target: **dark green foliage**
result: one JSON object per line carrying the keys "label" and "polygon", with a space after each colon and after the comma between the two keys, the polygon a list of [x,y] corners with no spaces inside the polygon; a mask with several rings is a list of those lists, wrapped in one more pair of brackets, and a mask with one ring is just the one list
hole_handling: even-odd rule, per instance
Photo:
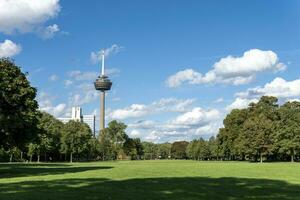
{"label": "dark green foliage", "polygon": [[164,143],[156,144],[149,142],[143,142],[142,144],[144,153],[144,157],[143,158],[147,160],[154,159],[167,159],[171,158],[171,143]]}
{"label": "dark green foliage", "polygon": [[142,144],[139,138],[133,138],[133,139],[128,137],[124,143],[123,146],[123,150],[126,155],[130,156],[130,159],[133,160],[137,160],[141,159],[141,157],[144,153]]}
{"label": "dark green foliage", "polygon": [[88,151],[88,143],[92,136],[91,130],[88,125],[84,123],[71,120],[67,123],[65,125],[62,132],[61,143],[61,153],[63,153],[67,155],[70,155],[70,161],[71,163],[73,159],[73,155],[79,155],[87,151]]}
{"label": "dark green foliage", "polygon": [[16,147],[23,150],[28,142],[37,136],[38,110],[37,112],[38,105],[35,99],[36,95],[36,89],[30,86],[30,84],[26,77],[26,74],[22,73],[19,67],[14,64],[11,60],[7,59],[0,59],[0,128],[0,145],[7,150]]}
{"label": "dark green foliage", "polygon": [[295,157],[299,152],[300,148],[300,103],[298,102],[287,102],[287,103],[280,107],[279,112],[280,120],[278,121],[278,125],[276,137],[276,144],[280,154],[281,153],[286,154],[290,156],[292,162],[294,161]]}
{"label": "dark green foliage", "polygon": [[277,98],[273,97],[263,96],[258,103],[251,103],[247,109],[234,110],[229,114],[226,117],[224,121],[224,128],[221,128],[217,137],[218,141],[218,149],[220,149],[221,157],[228,160],[250,160],[255,161],[260,160],[261,163],[264,160],[285,160],[288,155],[292,162],[299,153],[300,145],[300,102],[288,102],[280,107],[277,103]]}
{"label": "dark green foliage", "polygon": [[185,141],[177,141],[179,142],[174,142],[171,147],[171,157],[177,159],[185,159],[187,158],[186,151],[187,147],[189,143]]}

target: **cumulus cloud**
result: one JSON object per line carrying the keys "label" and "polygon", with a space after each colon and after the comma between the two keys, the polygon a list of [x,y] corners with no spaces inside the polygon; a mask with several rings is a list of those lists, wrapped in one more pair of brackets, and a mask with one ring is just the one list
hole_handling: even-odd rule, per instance
{"label": "cumulus cloud", "polygon": [[37,99],[39,104],[39,109],[41,110],[49,113],[56,117],[58,117],[62,116],[65,112],[67,107],[65,103],[60,103],[56,105],[53,105],[53,100],[55,99],[54,97],[50,95],[45,92],[41,92],[38,97]]}
{"label": "cumulus cloud", "polygon": [[[116,44],[113,44],[111,47],[104,49],[103,48],[105,57],[107,57],[113,54],[115,54],[119,52],[123,49],[123,47]],[[90,56],[91,62],[95,64],[101,61],[102,57],[101,58],[102,54],[102,50],[97,51],[99,52],[91,52]]]}
{"label": "cumulus cloud", "polygon": [[194,99],[188,99],[184,100],[173,98],[164,98],[157,101],[152,102],[152,103],[147,105],[143,104],[133,104],[129,106],[122,109],[117,109],[109,113],[109,118],[112,119],[116,119],[120,120],[130,118],[134,118],[149,115],[156,113],[165,112],[183,112],[196,100]]}
{"label": "cumulus cloud", "polygon": [[128,124],[129,129],[130,128],[137,129],[151,129],[158,124],[154,121],[150,120],[140,120],[138,121],[137,121],[133,123]]}
{"label": "cumulus cloud", "polygon": [[64,82],[64,86],[67,87],[73,84],[73,81],[69,80],[65,80]]}
{"label": "cumulus cloud", "polygon": [[143,140],[154,142],[170,142],[180,140],[191,140],[195,138],[204,137],[208,137],[217,133],[222,124],[221,118],[222,114],[219,110],[213,109],[204,109],[199,107],[195,107],[190,110],[183,113],[173,119],[171,119],[162,122],[149,120],[141,120],[133,123],[129,123],[128,127],[131,131],[138,132],[140,136]]}
{"label": "cumulus cloud", "polygon": [[5,40],[4,42],[0,43],[0,58],[3,57],[12,57],[20,53],[22,49],[21,45],[15,43],[10,40]]}
{"label": "cumulus cloud", "polygon": [[231,111],[233,109],[240,109],[247,108],[250,103],[257,103],[258,101],[258,99],[254,98],[253,99],[249,99],[237,97],[231,104],[226,107],[227,112],[228,111]]}
{"label": "cumulus cloud", "polygon": [[54,37],[60,30],[59,26],[57,24],[53,24],[43,28],[41,28],[38,30],[38,34],[44,39],[50,39]]}
{"label": "cumulus cloud", "polygon": [[299,98],[300,96],[300,79],[289,81],[279,77],[276,78],[270,82],[265,84],[266,85],[247,89],[246,91],[237,93],[235,94],[236,98],[233,103],[232,103],[226,107],[227,110],[231,110],[235,108],[245,108],[252,102],[256,103],[262,95],[263,96],[274,96],[278,98],[282,102],[288,101]]}
{"label": "cumulus cloud", "polygon": [[49,79],[51,81],[57,81],[59,78],[59,76],[55,74],[54,74],[50,76]]}
{"label": "cumulus cloud", "polygon": [[298,79],[291,81],[287,81],[282,78],[278,77],[271,81],[272,82],[266,84],[262,87],[257,87],[248,89],[246,92],[242,92],[235,94],[239,97],[244,98],[252,98],[259,97],[265,95],[271,96],[275,96],[279,98],[287,98],[296,97],[300,96],[300,79]]}
{"label": "cumulus cloud", "polygon": [[94,85],[89,83],[83,83],[76,86],[75,85],[74,91],[76,91],[75,93],[70,95],[69,100],[69,106],[81,106],[85,104],[91,103],[91,102],[96,100],[99,96],[99,93],[94,89]]}
{"label": "cumulus cloud", "polygon": [[[100,72],[92,71],[88,71],[72,70],[74,71],[69,71],[67,74],[70,79],[72,79],[72,81],[93,81],[98,77],[99,73]],[[119,74],[120,72],[120,70],[116,68],[110,68],[105,70],[105,74],[109,76],[113,76]]]}
{"label": "cumulus cloud", "polygon": [[186,125],[190,126],[195,125],[202,125],[207,123],[218,118],[219,118],[220,114],[218,110],[215,109],[205,110],[199,107],[195,107],[197,108],[193,108],[193,110],[185,113],[177,117],[172,123],[176,125]]}
{"label": "cumulus cloud", "polygon": [[217,99],[213,102],[216,103],[222,103],[224,101],[223,97],[221,97]]}
{"label": "cumulus cloud", "polygon": [[34,31],[44,23],[44,22],[57,16],[60,10],[59,0],[2,0],[0,2],[0,32],[7,34],[11,34],[17,32],[24,33]]}
{"label": "cumulus cloud", "polygon": [[251,50],[244,52],[243,56],[239,57],[228,56],[221,59],[212,66],[212,69],[203,75],[200,73],[192,69],[187,69],[180,71],[173,75],[169,77],[166,81],[167,86],[171,88],[178,87],[184,83],[193,84],[199,84],[220,83],[238,85],[245,84],[250,82],[255,79],[255,76],[259,73],[267,71],[271,71],[275,72],[285,70],[286,66],[282,63],[280,63],[277,54],[272,51],[264,51],[257,49],[251,49]]}
{"label": "cumulus cloud", "polygon": [[70,71],[68,72],[68,76],[76,81],[91,81],[96,79],[97,77],[97,72],[91,71],[83,72],[79,70],[74,70],[76,71]]}

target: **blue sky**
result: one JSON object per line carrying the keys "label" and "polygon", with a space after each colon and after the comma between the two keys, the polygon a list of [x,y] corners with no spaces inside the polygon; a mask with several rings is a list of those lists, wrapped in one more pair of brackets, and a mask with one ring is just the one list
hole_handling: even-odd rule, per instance
{"label": "blue sky", "polygon": [[102,48],[107,52],[106,67],[114,86],[107,96],[107,121],[117,119],[128,124],[128,134],[134,137],[140,137],[144,140],[159,142],[185,140],[202,137],[206,138],[217,133],[224,117],[233,108],[244,108],[249,102],[256,101],[262,95],[275,95],[281,102],[300,99],[300,72],[299,68],[300,58],[300,15],[300,1],[142,1],[98,1],[94,0],[80,1],[36,0],[28,1],[24,0],[12,1],[0,0],[0,57],[12,57],[23,70],[29,72],[29,78],[33,86],[38,87],[40,108],[58,117],[68,115],[71,106],[81,106],[85,114],[98,113],[99,99],[93,88],[93,81],[99,71],[99,60],[91,57],[92,51],[96,56]]}

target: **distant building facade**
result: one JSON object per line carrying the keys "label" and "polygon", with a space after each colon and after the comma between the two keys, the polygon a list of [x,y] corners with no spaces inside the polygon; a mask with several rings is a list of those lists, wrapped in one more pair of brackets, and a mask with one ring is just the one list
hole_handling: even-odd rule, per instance
{"label": "distant building facade", "polygon": [[89,124],[88,125],[92,131],[93,135],[95,136],[96,131],[95,122],[96,118],[95,115],[83,115],[83,112],[81,107],[72,107],[71,117],[69,118],[58,118],[58,120],[63,121],[61,122],[66,123],[70,121],[71,120],[83,122],[87,124]]}

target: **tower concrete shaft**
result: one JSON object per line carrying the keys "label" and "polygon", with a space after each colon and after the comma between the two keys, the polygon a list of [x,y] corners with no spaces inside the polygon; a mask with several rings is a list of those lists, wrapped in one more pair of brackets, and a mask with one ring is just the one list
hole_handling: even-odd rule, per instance
{"label": "tower concrete shaft", "polygon": [[100,94],[100,131],[103,131],[105,127],[105,91],[101,91]]}

